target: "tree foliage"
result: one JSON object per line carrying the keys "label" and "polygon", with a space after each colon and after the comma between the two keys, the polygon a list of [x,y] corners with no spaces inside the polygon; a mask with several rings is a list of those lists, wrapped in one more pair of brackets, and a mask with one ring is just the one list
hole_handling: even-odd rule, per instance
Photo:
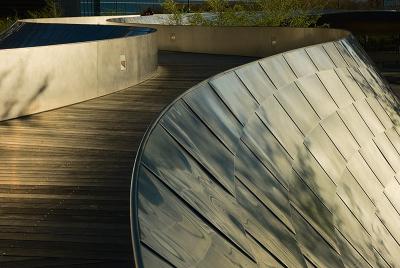
{"label": "tree foliage", "polygon": [[[36,19],[37,18],[43,18],[60,17],[61,15],[61,11],[55,0],[46,0],[45,3],[44,7],[38,10],[33,10],[27,11],[27,17],[30,18]],[[13,16],[0,19],[0,33],[1,33],[6,30],[10,27],[19,19],[17,13]]]}
{"label": "tree foliage", "polygon": [[183,6],[179,6],[174,0],[165,0],[162,5],[162,8],[169,14],[168,19],[168,23],[172,25],[180,25],[183,23],[183,19],[184,13]]}
{"label": "tree foliage", "polygon": [[190,24],[194,25],[217,26],[278,26],[301,27],[307,27],[314,26],[319,18],[318,13],[324,6],[325,0],[319,0],[251,0],[233,3],[226,0],[206,0],[205,5],[194,13],[184,13],[184,7],[173,0],[166,0],[163,5],[165,12],[169,13],[169,24],[182,24],[184,16]]}

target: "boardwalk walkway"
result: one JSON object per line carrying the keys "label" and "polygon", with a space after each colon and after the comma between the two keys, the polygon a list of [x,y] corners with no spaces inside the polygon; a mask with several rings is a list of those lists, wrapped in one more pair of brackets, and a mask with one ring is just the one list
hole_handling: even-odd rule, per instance
{"label": "boardwalk walkway", "polygon": [[156,76],[140,85],[100,98],[48,112],[0,123],[0,268],[47,267],[132,267],[129,214],[129,196],[131,174],[135,154],[146,128],[162,109],[180,94],[200,81],[222,71],[252,60],[252,58],[181,53],[161,52],[159,56],[160,65]]}

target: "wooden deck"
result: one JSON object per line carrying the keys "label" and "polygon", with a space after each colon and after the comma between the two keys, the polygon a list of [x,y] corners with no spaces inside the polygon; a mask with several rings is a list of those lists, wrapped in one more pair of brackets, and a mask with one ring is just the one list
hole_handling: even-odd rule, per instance
{"label": "wooden deck", "polygon": [[129,201],[131,173],[137,148],[146,129],[151,122],[164,107],[185,90],[202,80],[227,69],[254,60],[251,58],[162,52],[159,56],[160,66],[155,77],[137,86],[100,98],[48,112],[0,123],[0,268],[17,267],[132,267],[132,256],[129,214]]}

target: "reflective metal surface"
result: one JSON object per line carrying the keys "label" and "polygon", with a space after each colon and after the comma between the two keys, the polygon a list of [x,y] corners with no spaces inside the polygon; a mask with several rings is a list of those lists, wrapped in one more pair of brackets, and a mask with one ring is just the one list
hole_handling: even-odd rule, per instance
{"label": "reflective metal surface", "polygon": [[133,179],[138,186],[132,194],[133,214],[133,220],[138,222],[142,255],[144,266],[207,267],[399,267],[400,263],[400,213],[400,135],[398,102],[374,69],[373,65],[353,38],[349,38],[337,41],[300,49],[260,60],[221,74],[194,87],[169,106],[149,130],[137,158]]}
{"label": "reflective metal surface", "polygon": [[93,41],[141,35],[154,32],[154,29],[141,27],[102,25],[96,25],[62,24],[17,22],[14,26],[0,36],[0,49],[5,49],[42,46],[71,43]]}

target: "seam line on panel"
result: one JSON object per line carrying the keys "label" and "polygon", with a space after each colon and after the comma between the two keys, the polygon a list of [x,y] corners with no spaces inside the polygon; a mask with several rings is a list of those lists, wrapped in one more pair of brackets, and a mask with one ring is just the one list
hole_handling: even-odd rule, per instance
{"label": "seam line on panel", "polygon": [[335,100],[331,94],[328,90],[326,86],[321,79],[318,73],[315,73],[315,74],[317,78],[318,79],[325,90],[326,92],[330,97],[333,101],[337,109],[336,110],[340,109],[340,108],[338,104]]}
{"label": "seam line on panel", "polygon": [[[369,125],[368,125],[358,109],[357,108],[355,104],[359,103],[360,102],[356,102],[352,104],[356,111],[360,117],[371,133],[374,138],[375,136],[375,135],[372,131]],[[364,99],[362,100],[360,101],[367,101]]]}
{"label": "seam line on panel", "polygon": [[[211,229],[220,236],[220,237],[231,245],[250,260],[255,263],[257,263],[255,259],[251,256],[243,249],[238,245],[221,230],[216,226],[189,203],[182,197],[171,187],[165,182],[147,166],[148,165],[143,164],[144,167],[155,176],[160,183],[172,194],[186,206],[188,210],[190,210],[195,216],[201,220]],[[244,230],[244,227],[243,225],[240,221],[240,223]],[[243,235],[245,235],[244,232]]]}
{"label": "seam line on panel", "polygon": [[242,79],[237,73],[236,70],[232,72],[234,73],[234,74],[239,80],[243,86],[245,89],[246,87],[246,89],[249,94],[258,105],[259,107],[260,105],[260,103],[259,102],[250,90],[246,85]]}
{"label": "seam line on panel", "polygon": [[[295,233],[288,227],[286,223],[282,221],[278,215],[261,200],[250,188],[244,183],[243,184],[243,180],[237,176],[235,176],[237,180],[241,183],[246,190],[250,192],[256,200],[272,214],[274,215],[277,220],[281,223],[282,223],[286,230],[287,230],[292,234],[294,235]],[[289,196],[288,198],[288,206],[289,204]],[[288,217],[288,221],[290,222],[290,220]],[[287,192],[289,192],[288,189]],[[250,183],[252,184],[251,181]]]}
{"label": "seam line on panel", "polygon": [[209,82],[207,82],[208,84],[214,92],[220,99],[228,109],[235,118],[236,118],[240,125],[244,126],[242,127],[244,128],[246,124],[241,122],[239,119],[228,104],[225,101],[223,97],[219,94],[217,89],[213,86],[213,84]]}
{"label": "seam line on panel", "polygon": [[[390,163],[385,155],[379,147],[376,142],[375,139],[372,139],[373,143],[379,151],[380,153],[383,157],[392,170],[395,175],[396,173],[396,172],[393,167],[391,163]],[[384,132],[383,133],[384,135]]]}
{"label": "seam line on panel", "polygon": [[278,136],[274,133],[275,131],[269,127],[268,127],[264,121],[257,112],[255,113],[257,117],[261,122],[268,130],[272,135],[274,138],[283,149],[289,157],[293,160],[295,160],[294,159],[286,148],[283,143]]}
{"label": "seam line on panel", "polygon": [[232,194],[223,183],[219,181],[210,169],[193,155],[184,145],[179,142],[177,138],[165,127],[161,123],[161,126],[164,130],[174,141],[181,149],[185,151],[185,152],[193,161],[199,165],[200,169],[204,171],[207,175],[211,177],[213,182],[214,182],[218,185],[228,194],[233,197],[234,197],[233,192]]}
{"label": "seam line on panel", "polygon": [[175,268],[177,267],[170,262],[170,261],[160,254],[150,246],[148,245],[147,244],[145,241],[141,241],[141,245],[151,252],[163,261],[170,265],[170,266]]}
{"label": "seam line on panel", "polygon": [[325,52],[328,56],[335,67],[336,68],[342,68],[336,64],[333,60],[332,58],[327,51],[325,47],[325,43],[323,46],[322,44],[322,47]]}
{"label": "seam line on panel", "polygon": [[333,69],[333,71],[338,79],[339,79],[342,84],[346,90],[347,92],[353,100],[353,102],[356,101],[356,100],[350,92],[346,85],[345,84],[340,76],[338,75],[337,70],[338,69]]}
{"label": "seam line on panel", "polygon": [[318,113],[317,113],[315,109],[311,104],[310,102],[304,94],[300,88],[298,84],[298,81],[294,81],[294,84],[298,90],[299,90],[302,95],[306,100],[307,102],[310,106],[319,119],[320,122],[322,119]]}
{"label": "seam line on panel", "polygon": [[304,139],[305,135],[303,132],[296,123],[290,115],[282,104],[279,100],[275,94],[273,94],[273,96],[277,101],[282,108],[294,124],[298,130],[299,130],[303,137]]}
{"label": "seam line on panel", "polygon": [[355,179],[356,182],[360,187],[365,194],[374,206],[376,211],[376,205],[375,203],[371,198],[366,191],[359,182],[351,170],[346,166],[346,168],[354,179]]}
{"label": "seam line on panel", "polygon": [[272,81],[272,80],[265,69],[264,68],[260,61],[257,61],[257,63],[258,63],[260,67],[268,78],[271,83],[275,88],[277,91],[278,89],[277,85]]}

